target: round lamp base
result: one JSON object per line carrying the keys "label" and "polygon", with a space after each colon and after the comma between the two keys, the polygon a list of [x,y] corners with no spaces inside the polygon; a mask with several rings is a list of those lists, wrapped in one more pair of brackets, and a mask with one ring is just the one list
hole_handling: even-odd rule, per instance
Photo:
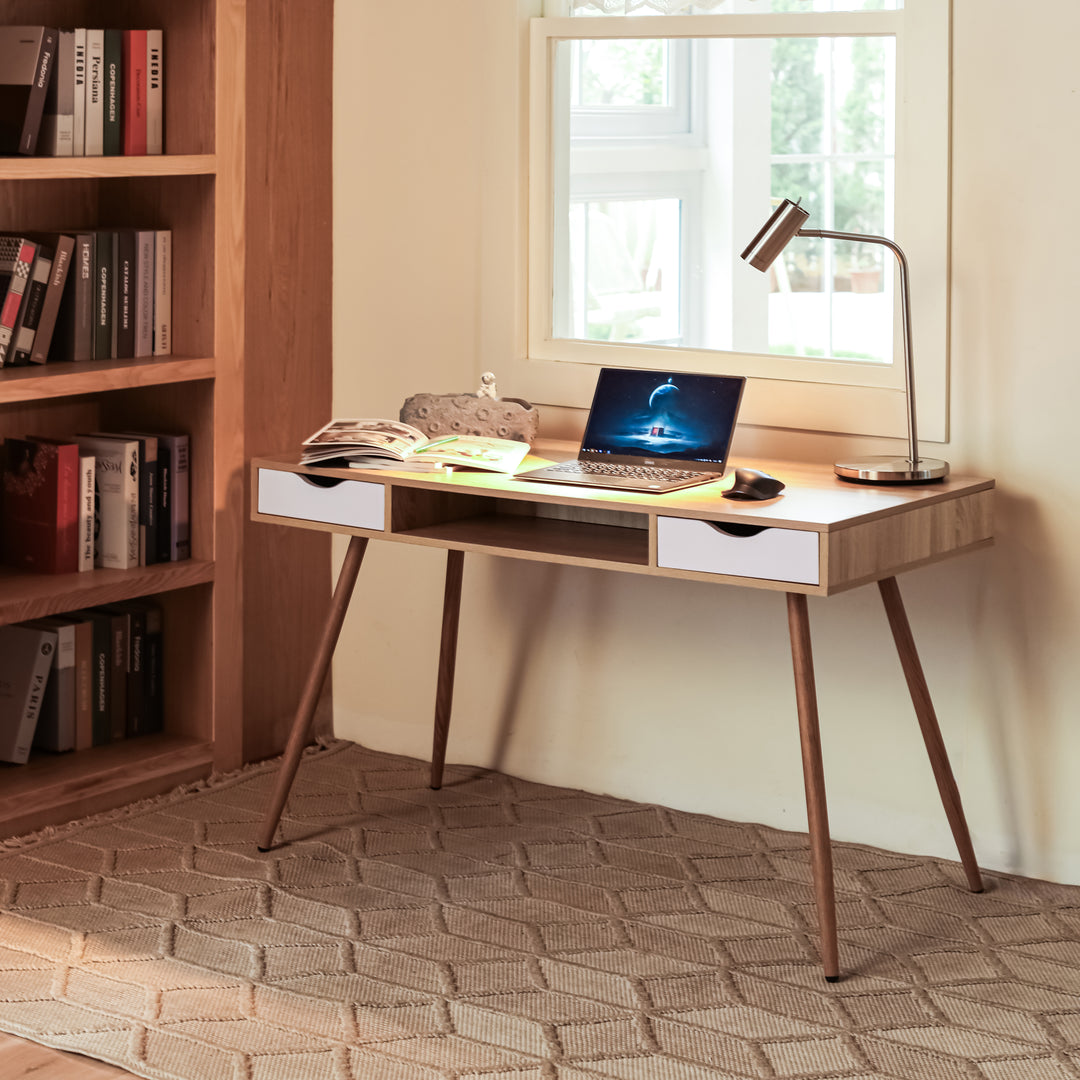
{"label": "round lamp base", "polygon": [[946,461],[921,457],[913,461],[910,457],[884,457],[867,458],[862,460],[836,463],[834,469],[837,476],[845,480],[876,484],[918,483],[939,480],[948,475],[949,465]]}

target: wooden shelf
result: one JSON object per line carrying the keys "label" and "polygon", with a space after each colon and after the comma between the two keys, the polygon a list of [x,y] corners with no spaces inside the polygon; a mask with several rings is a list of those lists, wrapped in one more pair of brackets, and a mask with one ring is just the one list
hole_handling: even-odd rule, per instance
{"label": "wooden shelf", "polygon": [[34,753],[26,766],[0,766],[0,819],[4,826],[4,835],[16,835],[70,820],[159,793],[209,774],[213,759],[213,744],[181,735],[157,734],[146,735],[75,753],[57,754]]}
{"label": "wooden shelf", "polygon": [[80,573],[59,575],[22,573],[9,568],[0,569],[0,623],[6,624],[174,590],[214,581],[214,563],[207,561],[189,559],[126,570],[97,569]]}
{"label": "wooden shelf", "polygon": [[0,370],[0,399],[4,402],[23,402],[132,388],[214,378],[215,363],[213,358],[161,357],[125,360],[91,361],[75,363],[62,362]]}
{"label": "wooden shelf", "polygon": [[201,154],[197,155],[166,155],[56,158],[44,157],[0,158],[0,180],[103,179],[123,177],[173,176],[215,174],[218,167],[216,154]]}

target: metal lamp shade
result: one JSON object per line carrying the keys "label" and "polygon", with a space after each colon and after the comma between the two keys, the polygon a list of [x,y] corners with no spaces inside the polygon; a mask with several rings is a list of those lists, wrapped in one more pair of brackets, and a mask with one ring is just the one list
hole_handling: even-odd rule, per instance
{"label": "metal lamp shade", "polygon": [[741,254],[741,258],[758,270],[763,272],[767,270],[786,246],[799,232],[809,217],[809,213],[796,203],[786,198],[777,208]]}

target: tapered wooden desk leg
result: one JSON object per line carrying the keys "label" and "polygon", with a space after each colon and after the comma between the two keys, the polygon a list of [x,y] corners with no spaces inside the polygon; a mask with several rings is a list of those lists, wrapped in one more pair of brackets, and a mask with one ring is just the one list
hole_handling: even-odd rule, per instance
{"label": "tapered wooden desk leg", "polygon": [[259,851],[266,851],[271,848],[276,829],[294,779],[303,750],[308,740],[311,722],[330,664],[368,542],[367,538],[354,536],[351,540],[339,575],[327,617],[302,696],[294,718],[286,748],[272,795],[263,820],[258,840]]}
{"label": "tapered wooden desk leg", "polygon": [[430,785],[433,790],[441,788],[452,706],[461,594],[464,551],[448,549],[445,584],[440,652],[437,684]]}
{"label": "tapered wooden desk leg", "polygon": [[973,849],[959,793],[949,761],[946,750],[896,579],[892,577],[878,581],[879,588],[938,788],[970,889],[975,892],[983,892],[983,884]]}
{"label": "tapered wooden desk leg", "polygon": [[802,759],[811,849],[811,860],[821,939],[821,956],[826,981],[835,982],[839,977],[838,951],[831,843],[830,839],[807,603],[805,595],[789,593],[787,597],[788,615],[800,732]]}

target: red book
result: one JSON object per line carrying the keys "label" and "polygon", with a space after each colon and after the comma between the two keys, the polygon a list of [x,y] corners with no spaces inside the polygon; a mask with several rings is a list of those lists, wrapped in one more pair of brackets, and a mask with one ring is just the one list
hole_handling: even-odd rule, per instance
{"label": "red book", "polygon": [[78,566],[78,445],[57,440],[9,438],[4,441],[2,546],[4,562],[21,569],[50,573],[75,573]]}
{"label": "red book", "polygon": [[122,45],[123,99],[123,123],[122,146],[124,155],[147,155],[147,30],[127,30],[123,32]]}

